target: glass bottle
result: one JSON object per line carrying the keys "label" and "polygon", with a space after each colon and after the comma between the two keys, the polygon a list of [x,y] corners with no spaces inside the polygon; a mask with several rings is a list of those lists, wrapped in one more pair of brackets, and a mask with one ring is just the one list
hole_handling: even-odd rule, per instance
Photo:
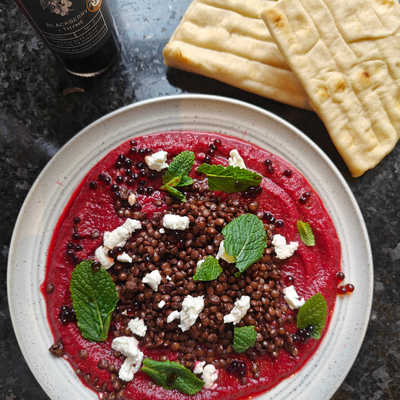
{"label": "glass bottle", "polygon": [[116,60],[120,51],[120,44],[110,8],[106,0],[14,0],[66,71],[75,75],[85,77],[92,77],[100,74],[108,69]]}

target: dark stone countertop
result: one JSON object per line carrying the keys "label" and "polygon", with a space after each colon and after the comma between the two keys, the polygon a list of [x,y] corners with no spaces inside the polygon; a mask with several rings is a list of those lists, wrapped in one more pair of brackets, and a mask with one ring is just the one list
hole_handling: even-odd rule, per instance
{"label": "dark stone countertop", "polygon": [[[47,399],[46,395],[34,378],[23,358],[13,331],[7,300],[6,282],[7,260],[12,232],[20,208],[30,188],[43,167],[64,144],[83,128],[100,117],[123,106],[154,97],[185,93],[215,94],[245,101],[275,113],[300,129],[323,149],[342,173],[355,196],[365,219],[372,246],[375,272],[374,298],[371,319],[364,343],[352,369],[334,396],[333,400],[400,399],[400,292],[400,144],[375,168],[356,179],[351,178],[345,165],[333,145],[323,125],[316,115],[260,97],[203,77],[167,68],[163,63],[162,51],[191,0],[175,0],[168,2],[157,0],[109,0],[112,8],[123,46],[122,54],[112,69],[97,78],[75,78],[61,68],[12,0],[3,0],[0,4],[0,249],[1,254],[0,269],[0,399]],[[70,87],[82,87],[85,92],[63,95],[63,90]]]}

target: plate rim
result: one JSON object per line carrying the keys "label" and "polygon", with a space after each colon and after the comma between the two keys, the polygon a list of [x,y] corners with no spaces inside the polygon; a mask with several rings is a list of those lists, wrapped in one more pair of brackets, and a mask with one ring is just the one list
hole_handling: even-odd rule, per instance
{"label": "plate rim", "polygon": [[[360,224],[362,236],[365,242],[367,252],[366,257],[368,261],[368,270],[370,274],[367,310],[364,320],[354,357],[342,372],[331,391],[330,396],[334,394],[345,378],[353,365],[357,357],[365,337],[371,314],[373,297],[373,256],[368,233],[362,213],[351,189],[338,169],[318,145],[301,131],[289,122],[269,111],[243,101],[214,95],[183,94],[153,98],[138,102],[118,109],[94,121],[75,135],[66,143],[60,149],[49,161],[37,177],[24,201],[17,218],[11,240],[7,264],[7,290],[10,313],[13,327],[19,346],[30,369],[36,379],[48,396],[52,398],[46,387],[44,387],[42,377],[31,364],[24,344],[18,331],[17,320],[14,309],[15,305],[11,295],[13,291],[11,280],[11,265],[14,258],[14,249],[18,240],[17,235],[23,221],[24,215],[31,199],[43,176],[46,176],[48,170],[52,168],[62,153],[82,137],[97,127],[137,108],[177,101],[213,101],[220,102],[225,105],[234,105],[251,109],[273,120],[295,134],[318,154],[332,171],[345,191]],[[265,394],[272,392],[273,388]]]}

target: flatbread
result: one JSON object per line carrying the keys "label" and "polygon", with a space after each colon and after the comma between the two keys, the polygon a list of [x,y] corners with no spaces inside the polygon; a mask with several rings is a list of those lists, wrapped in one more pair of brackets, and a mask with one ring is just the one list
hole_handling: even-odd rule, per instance
{"label": "flatbread", "polygon": [[165,65],[203,75],[256,94],[294,106],[306,109],[311,109],[308,97],[297,78],[290,69],[271,37],[263,21],[259,18],[259,14],[268,5],[268,0],[194,0],[189,7],[169,42],[164,49],[163,53]]}
{"label": "flatbread", "polygon": [[400,136],[400,6],[396,0],[280,0],[276,2],[271,2],[261,15],[285,59],[302,84],[310,98],[313,107],[324,123],[334,143],[347,165],[353,177],[357,177],[378,164],[394,147]]}

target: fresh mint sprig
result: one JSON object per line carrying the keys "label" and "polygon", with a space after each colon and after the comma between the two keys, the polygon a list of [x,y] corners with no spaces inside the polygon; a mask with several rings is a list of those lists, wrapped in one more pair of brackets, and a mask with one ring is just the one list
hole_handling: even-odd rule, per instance
{"label": "fresh mint sprig", "polygon": [[299,329],[305,329],[312,325],[314,329],[312,335],[315,340],[319,340],[322,332],[324,328],[327,315],[327,304],[325,299],[322,294],[318,292],[313,296],[306,301],[304,305],[300,307],[298,312],[297,319],[297,325]]}
{"label": "fresh mint sprig", "polygon": [[254,347],[257,339],[257,333],[254,326],[250,326],[236,327],[234,329],[234,339],[233,350],[240,354],[247,350],[250,347]]}
{"label": "fresh mint sprig", "polygon": [[266,239],[266,234],[263,223],[258,217],[253,214],[243,214],[226,225],[221,233],[225,236],[224,247],[227,254],[233,256],[236,260],[236,266],[239,271],[234,275],[238,276],[243,272],[251,265],[257,261],[262,257],[265,248],[267,244]]}
{"label": "fresh mint sprig", "polygon": [[171,195],[177,198],[182,201],[186,201],[186,197],[176,188],[191,185],[193,182],[192,178],[188,176],[194,164],[195,155],[193,151],[184,151],[174,157],[162,179],[164,184],[161,189],[168,191]]}
{"label": "fresh mint sprig", "polygon": [[222,269],[219,264],[218,260],[216,260],[213,256],[209,256],[197,267],[195,275],[193,276],[193,280],[204,281],[211,281],[216,279],[222,273]]}
{"label": "fresh mint sprig", "polygon": [[262,177],[256,173],[239,167],[229,166],[225,167],[220,165],[201,164],[195,171],[206,174],[210,190],[231,193],[241,192],[252,186],[257,186],[262,182]]}
{"label": "fresh mint sprig", "polygon": [[77,323],[83,337],[92,342],[97,342],[106,341],[112,314],[116,306],[118,299],[118,295],[115,285],[110,276],[103,268],[96,270],[92,269],[93,261],[83,261],[77,265],[72,274],[70,285],[70,289],[73,301],[73,305],[77,319]]}
{"label": "fresh mint sprig", "polygon": [[143,362],[141,370],[153,379],[156,384],[161,386],[168,390],[171,389],[175,389],[186,394],[193,395],[200,391],[205,383],[189,370],[179,363],[168,361],[155,361],[147,357]]}
{"label": "fresh mint sprig", "polygon": [[315,244],[315,238],[311,227],[309,223],[308,222],[304,222],[299,220],[298,222],[297,220],[297,226],[300,237],[304,244],[310,247],[314,246]]}

